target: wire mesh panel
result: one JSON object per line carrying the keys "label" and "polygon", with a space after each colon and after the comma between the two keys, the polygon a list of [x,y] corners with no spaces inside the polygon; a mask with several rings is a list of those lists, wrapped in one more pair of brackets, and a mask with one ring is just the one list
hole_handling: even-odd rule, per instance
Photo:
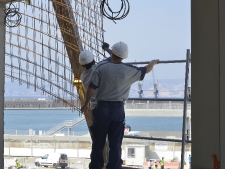
{"label": "wire mesh panel", "polygon": [[16,27],[10,26],[19,20],[7,19],[6,38],[6,47],[5,74],[6,78],[10,78],[12,82],[18,81],[20,86],[25,84],[28,88],[32,87],[35,91],[40,90],[43,94],[62,101],[67,105],[74,109],[77,109],[75,101],[79,97],[77,92],[74,89],[74,77],[79,78],[83,69],[78,62],[78,58],[80,51],[86,49],[91,51],[96,56],[95,60],[98,62],[104,58],[104,53],[101,48],[101,45],[103,41],[103,18],[99,10],[100,0],[44,0],[41,1],[31,0],[29,5],[27,5],[23,2],[16,2],[12,5],[8,4],[5,8],[16,8],[21,15],[20,24]]}

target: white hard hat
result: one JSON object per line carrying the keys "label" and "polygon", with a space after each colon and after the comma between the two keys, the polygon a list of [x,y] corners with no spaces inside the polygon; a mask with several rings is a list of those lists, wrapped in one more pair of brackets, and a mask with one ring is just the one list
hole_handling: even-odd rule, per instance
{"label": "white hard hat", "polygon": [[15,158],[15,162],[19,159]]}
{"label": "white hard hat", "polygon": [[94,56],[89,50],[86,50],[82,51],[79,55],[79,62],[81,65],[85,65],[90,63],[94,60]]}
{"label": "white hard hat", "polygon": [[117,56],[123,59],[126,59],[128,56],[128,48],[127,44],[126,44],[123,42],[119,42],[115,44],[112,46],[112,53],[113,53]]}

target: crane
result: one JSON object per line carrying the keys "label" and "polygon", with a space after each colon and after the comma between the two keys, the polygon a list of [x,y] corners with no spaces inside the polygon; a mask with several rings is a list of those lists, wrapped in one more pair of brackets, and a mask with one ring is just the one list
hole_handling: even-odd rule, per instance
{"label": "crane", "polygon": [[143,96],[143,90],[142,89],[143,83],[144,82],[140,81],[138,83],[138,90],[139,98],[142,98]]}
{"label": "crane", "polygon": [[[153,91],[154,97],[157,98],[158,98],[159,92],[158,87],[159,81],[155,79],[154,70],[152,70],[153,84],[153,90],[144,90],[147,91]],[[139,98],[143,98],[144,94],[144,91],[142,87],[143,87],[143,81],[138,81],[138,89],[136,90],[137,89],[132,89],[130,90],[134,90],[138,91]]]}
{"label": "crane", "polygon": [[158,80],[155,79],[154,70],[152,69],[153,85],[154,90],[153,88],[153,93],[155,97],[156,98],[157,98],[159,94],[158,85]]}

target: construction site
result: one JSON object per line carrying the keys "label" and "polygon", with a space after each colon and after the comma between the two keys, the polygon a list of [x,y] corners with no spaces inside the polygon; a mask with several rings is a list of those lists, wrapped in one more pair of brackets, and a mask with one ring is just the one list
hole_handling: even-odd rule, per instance
{"label": "construction site", "polygon": [[[108,19],[115,23],[124,19],[130,11],[130,4],[128,0],[121,0],[120,9],[113,11],[108,0],[0,0],[0,100],[0,134],[2,138],[0,142],[0,168],[14,168],[15,158],[19,158],[25,167],[30,169],[39,167],[39,163],[30,165],[35,158],[43,156],[43,151],[48,151],[54,153],[64,151],[70,156],[68,169],[81,169],[88,168],[93,141],[91,135],[83,136],[56,136],[52,133],[42,136],[30,135],[10,135],[4,134],[4,109],[34,109],[58,107],[69,108],[82,115],[82,107],[85,103],[85,92],[80,78],[85,69],[79,62],[79,54],[86,49],[93,53],[95,62],[98,63],[108,58],[103,47],[105,33],[104,20]],[[184,85],[184,96],[180,98],[166,98],[158,97],[157,83],[154,89],[155,97],[151,98],[142,97],[142,89],[139,90],[139,98],[127,98],[127,108],[136,109],[144,106],[147,110],[155,103],[161,102],[159,108],[173,109],[172,103],[176,103],[173,108],[182,110],[182,132],[175,137],[176,133],[158,133],[156,137],[151,137],[152,134],[141,133],[140,135],[124,135],[122,144],[121,157],[123,161],[122,168],[127,169],[149,167],[148,161],[153,160],[155,164],[164,166],[160,160],[162,156],[172,161],[165,161],[165,168],[184,169],[220,169],[225,168],[225,134],[224,130],[225,110],[224,104],[225,98],[225,13],[225,0],[209,1],[197,0],[190,0],[191,15],[189,19],[191,23],[191,49],[184,50],[183,59],[177,60],[171,59],[154,61],[158,65],[177,64],[181,63],[185,64]],[[19,85],[24,85],[28,88],[33,88],[34,92],[39,91],[49,99],[16,99],[12,100],[4,98],[5,84],[6,79],[12,82],[17,81]],[[82,120],[86,121],[89,131],[92,124],[92,112],[89,104]],[[105,169],[109,161],[110,150],[106,142],[103,154]],[[150,61],[139,61],[127,62],[126,65],[143,65],[150,64]],[[192,161],[188,163],[188,154],[192,154]],[[143,154],[140,160],[138,152]],[[191,89],[189,86],[191,72]],[[171,167],[170,163],[175,162]]]}

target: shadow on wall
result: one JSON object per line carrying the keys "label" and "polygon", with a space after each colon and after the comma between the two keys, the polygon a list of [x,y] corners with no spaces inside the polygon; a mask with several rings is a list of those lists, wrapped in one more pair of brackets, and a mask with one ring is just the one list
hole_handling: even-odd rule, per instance
{"label": "shadow on wall", "polygon": [[150,156],[149,154],[150,159],[153,159],[160,160],[160,158],[157,154],[156,152],[152,151],[150,151]]}

